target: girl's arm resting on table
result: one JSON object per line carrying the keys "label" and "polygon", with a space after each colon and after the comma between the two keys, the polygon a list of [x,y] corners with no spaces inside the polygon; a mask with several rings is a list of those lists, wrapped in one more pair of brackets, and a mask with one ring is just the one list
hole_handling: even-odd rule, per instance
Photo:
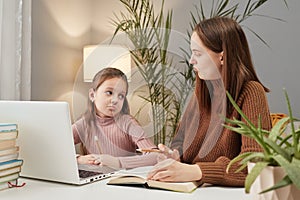
{"label": "girl's arm resting on table", "polygon": [[81,155],[77,154],[76,157],[78,165],[79,164],[94,164],[96,158],[94,157],[96,156],[90,155],[92,154],[86,155]]}
{"label": "girl's arm resting on table", "polygon": [[159,154],[157,153],[147,153],[147,154],[132,156],[118,157],[118,158],[120,162],[121,168],[125,168],[127,169],[139,167],[146,166],[151,166],[156,164],[158,159]]}
{"label": "girl's arm resting on table", "polygon": [[121,164],[119,159],[120,158],[116,157],[106,154],[92,154],[92,155],[95,159],[93,164],[106,166],[110,167],[114,169],[119,169],[121,168]]}

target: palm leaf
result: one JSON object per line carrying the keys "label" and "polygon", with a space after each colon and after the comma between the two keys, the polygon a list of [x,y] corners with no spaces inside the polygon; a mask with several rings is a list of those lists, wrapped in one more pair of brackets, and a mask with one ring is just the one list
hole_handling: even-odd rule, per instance
{"label": "palm leaf", "polygon": [[269,48],[270,48],[270,47],[264,39],[260,36],[253,30],[250,28],[246,26],[242,26],[245,28],[255,35],[259,40]]}

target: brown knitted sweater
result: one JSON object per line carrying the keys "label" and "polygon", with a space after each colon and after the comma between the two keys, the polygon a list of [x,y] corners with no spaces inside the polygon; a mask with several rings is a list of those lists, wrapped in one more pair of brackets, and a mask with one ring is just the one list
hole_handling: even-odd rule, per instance
{"label": "brown knitted sweater", "polygon": [[[234,164],[230,169],[228,173],[226,173],[226,168],[231,159],[244,152],[255,151],[261,151],[260,146],[255,141],[225,128],[220,125],[217,120],[211,120],[211,117],[200,112],[199,119],[198,118],[199,125],[197,129],[189,127],[184,131],[178,131],[172,143],[172,148],[178,149],[181,154],[181,161],[187,163],[196,163],[200,167],[203,174],[202,180],[204,183],[208,183],[216,185],[235,186],[244,186],[244,183],[247,173],[246,169],[241,172],[235,173],[235,172],[239,167],[238,163]],[[261,115],[262,124],[262,128],[269,130],[271,127],[271,122],[268,104],[264,89],[260,83],[251,81],[244,85],[237,102],[239,106],[248,118],[256,125],[257,125],[258,116]],[[189,113],[189,117],[183,117],[184,122],[180,123],[191,124],[195,117]],[[240,115],[235,111],[231,114],[230,118],[234,118],[241,119]],[[188,107],[196,106],[195,99],[192,99]],[[211,132],[212,137],[207,135],[208,129],[212,130]],[[213,135],[216,130],[219,130],[219,134]],[[205,145],[203,145],[205,140],[207,140]],[[195,131],[191,131],[192,128]]]}

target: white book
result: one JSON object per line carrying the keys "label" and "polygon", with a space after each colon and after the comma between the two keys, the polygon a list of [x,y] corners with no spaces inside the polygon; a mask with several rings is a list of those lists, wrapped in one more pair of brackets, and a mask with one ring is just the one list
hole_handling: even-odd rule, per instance
{"label": "white book", "polygon": [[11,174],[6,176],[0,177],[0,183],[11,181],[17,179],[19,177],[19,173],[13,173],[15,174]]}
{"label": "white book", "polygon": [[0,170],[0,177],[6,176],[12,174],[16,173],[21,171],[21,166],[19,166],[15,167],[6,169]]}
{"label": "white book", "polygon": [[10,154],[14,154],[18,152],[19,151],[19,147],[18,146],[14,146],[16,147],[5,149],[0,149],[0,156],[9,155]]}
{"label": "white book", "polygon": [[166,182],[150,180],[147,180],[147,174],[152,167],[152,166],[148,167],[139,167],[134,169],[128,170],[121,170],[117,173],[111,178],[109,180],[107,183],[108,185],[129,186],[137,187],[139,186],[147,188],[170,190],[171,191],[182,192],[189,193],[193,191],[199,186],[202,184],[200,181],[178,182]]}
{"label": "white book", "polygon": [[18,130],[10,130],[8,131],[0,131],[0,140],[12,140],[17,138],[18,134]]}
{"label": "white book", "polygon": [[11,160],[17,159],[19,155],[18,151],[17,153],[12,154],[8,155],[0,156],[0,162],[5,162]]}
{"label": "white book", "polygon": [[0,123],[0,132],[10,131],[17,130],[18,127],[17,124],[13,123]]}
{"label": "white book", "polygon": [[9,188],[14,187],[11,185],[17,185],[17,179],[13,180],[0,183],[0,190],[8,189]]}

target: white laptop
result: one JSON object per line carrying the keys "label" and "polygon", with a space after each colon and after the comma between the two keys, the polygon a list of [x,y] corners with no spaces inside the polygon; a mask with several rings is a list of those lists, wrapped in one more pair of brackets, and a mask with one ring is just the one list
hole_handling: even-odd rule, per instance
{"label": "white laptop", "polygon": [[84,173],[83,177],[79,177],[79,171],[76,159],[76,153],[74,145],[69,108],[68,102],[46,101],[0,101],[0,122],[9,122],[18,124],[19,134],[17,139],[17,143],[20,148],[19,153],[19,158],[24,160],[20,176],[25,177],[46,180],[66,183],[79,185],[106,178],[112,175],[116,171],[110,168],[97,166],[97,173],[92,173],[91,177],[86,177],[88,173]]}

